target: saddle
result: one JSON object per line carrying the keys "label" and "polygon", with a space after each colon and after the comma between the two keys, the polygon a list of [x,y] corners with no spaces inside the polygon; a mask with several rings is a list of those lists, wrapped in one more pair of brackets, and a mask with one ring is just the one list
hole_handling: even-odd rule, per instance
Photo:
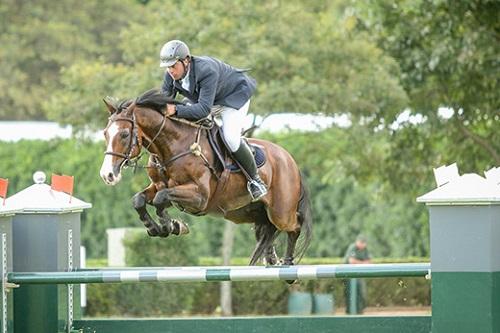
{"label": "saddle", "polygon": [[[241,172],[241,168],[234,160],[231,156],[231,152],[226,143],[222,132],[222,128],[214,124],[208,131],[208,139],[214,153],[217,158],[216,159],[223,170],[228,168],[231,173]],[[259,145],[247,142],[254,156],[254,159],[258,168],[262,167],[266,162],[266,156],[261,146]],[[245,137],[243,140],[247,140]]]}

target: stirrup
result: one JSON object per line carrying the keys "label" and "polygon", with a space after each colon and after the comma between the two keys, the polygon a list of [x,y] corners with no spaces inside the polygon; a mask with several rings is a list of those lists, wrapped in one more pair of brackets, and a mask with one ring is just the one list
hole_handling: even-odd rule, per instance
{"label": "stirrup", "polygon": [[247,189],[250,194],[252,197],[252,201],[256,201],[258,200],[267,194],[268,191],[264,183],[258,181],[258,180],[253,179],[247,182]]}

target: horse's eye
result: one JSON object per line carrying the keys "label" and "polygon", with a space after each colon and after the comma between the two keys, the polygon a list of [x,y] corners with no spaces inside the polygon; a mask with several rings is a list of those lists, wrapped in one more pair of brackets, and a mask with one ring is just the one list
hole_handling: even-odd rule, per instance
{"label": "horse's eye", "polygon": [[129,132],[127,131],[125,132],[121,132],[120,135],[121,138],[124,139],[128,138],[129,134]]}

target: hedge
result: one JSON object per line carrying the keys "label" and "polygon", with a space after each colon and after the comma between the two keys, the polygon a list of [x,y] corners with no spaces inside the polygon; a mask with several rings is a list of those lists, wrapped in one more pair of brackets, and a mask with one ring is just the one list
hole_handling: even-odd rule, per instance
{"label": "hedge", "polygon": [[[218,315],[220,294],[219,283],[212,283],[194,283],[164,284],[160,283],[130,284],[114,284],[110,285],[98,284],[89,285],[87,293],[88,297],[86,315],[91,316],[156,317],[174,315]],[[256,282],[232,282],[233,311],[235,315],[278,315],[287,313],[287,304],[288,296],[291,291],[309,291],[315,293],[333,294],[336,306],[343,306],[345,302],[343,288],[344,281],[337,279],[328,280],[300,282],[291,286],[282,281]],[[367,279],[368,290],[367,305],[371,307],[398,306],[430,306],[430,283],[422,278],[379,278],[377,279]]]}
{"label": "hedge", "polygon": [[[86,316],[124,317],[148,317],[202,315],[219,315],[220,283],[212,282],[210,283],[178,283],[174,284],[158,283],[126,284],[92,284],[88,285]],[[232,282],[233,311],[235,315],[273,315],[286,314],[288,297],[290,291],[305,291],[313,293],[321,293],[332,294],[337,306],[344,306],[344,282],[341,278],[316,281],[302,281],[289,285],[283,281],[257,282]],[[167,242],[145,236],[143,232],[133,232],[128,234],[125,242],[127,266],[186,266],[197,265],[208,266],[221,264],[220,258],[205,257],[197,259],[194,255],[193,243],[181,237],[176,237]],[[430,283],[423,278],[375,278],[367,279],[368,291],[368,306],[430,306]],[[342,258],[303,258],[302,264],[335,264],[342,263]],[[416,262],[429,261],[424,258],[385,259],[378,259],[374,262]],[[233,258],[231,265],[246,265],[249,258]],[[91,262],[103,264],[103,260]]]}

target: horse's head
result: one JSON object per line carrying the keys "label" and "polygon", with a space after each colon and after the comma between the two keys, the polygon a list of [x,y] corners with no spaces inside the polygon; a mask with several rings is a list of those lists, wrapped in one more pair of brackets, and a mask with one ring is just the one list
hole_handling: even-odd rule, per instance
{"label": "horse's head", "polygon": [[104,182],[109,185],[116,185],[121,179],[121,171],[124,166],[128,165],[129,162],[140,154],[141,146],[141,138],[135,116],[133,103],[128,102],[117,105],[104,98],[104,101],[110,114],[109,120],[104,132],[106,143],[106,150],[104,159],[101,167],[100,174]]}

